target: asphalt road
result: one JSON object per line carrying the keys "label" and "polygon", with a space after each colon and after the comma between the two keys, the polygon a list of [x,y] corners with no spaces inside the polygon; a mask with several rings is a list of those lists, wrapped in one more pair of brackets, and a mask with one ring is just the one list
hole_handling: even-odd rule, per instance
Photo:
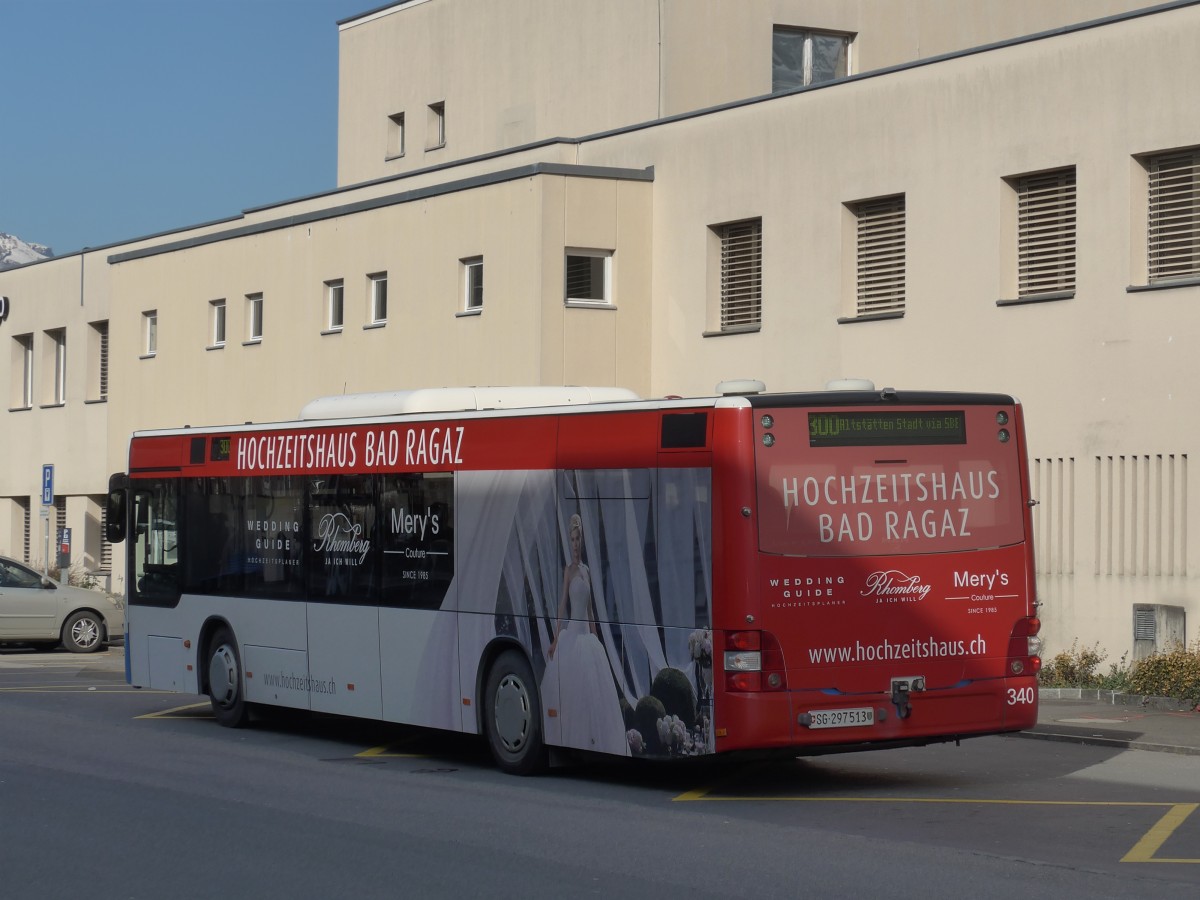
{"label": "asphalt road", "polygon": [[203,698],[134,690],[125,685],[120,647],[91,657],[0,649],[0,876],[10,896],[117,898],[542,897],[755,898],[1145,898],[1195,896],[1200,885],[1200,757],[1002,737],[936,747],[724,766],[580,765],[527,780],[499,774],[477,740],[349,720],[274,717],[235,732],[211,721]]}

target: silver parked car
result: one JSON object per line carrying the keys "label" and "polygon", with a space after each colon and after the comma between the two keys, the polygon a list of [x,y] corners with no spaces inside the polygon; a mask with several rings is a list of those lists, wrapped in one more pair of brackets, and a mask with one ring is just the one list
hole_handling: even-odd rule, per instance
{"label": "silver parked car", "polygon": [[61,645],[72,652],[85,653],[98,650],[109,640],[123,636],[124,610],[120,601],[102,592],[66,585],[58,585],[22,563],[0,556],[0,643],[15,642],[34,644]]}

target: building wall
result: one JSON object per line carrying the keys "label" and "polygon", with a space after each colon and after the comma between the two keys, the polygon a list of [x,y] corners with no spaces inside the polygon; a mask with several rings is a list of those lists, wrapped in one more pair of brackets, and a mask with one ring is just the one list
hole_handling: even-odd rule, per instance
{"label": "building wall", "polygon": [[[954,0],[654,0],[504,0],[410,0],[341,22],[339,44],[338,185],[346,186],[558,137],[574,138],[770,93],[772,86],[772,30],[775,25],[853,34],[852,71],[866,72],[1138,8],[1145,0]],[[433,131],[430,104],[444,104],[445,142],[440,144]],[[401,149],[391,118],[404,115],[404,141]]]}
{"label": "building wall", "polygon": [[[7,315],[0,323],[0,395],[4,400],[2,433],[4,462],[0,467],[0,553],[36,564],[55,563],[59,524],[72,530],[72,562],[92,572],[103,567],[99,500],[106,490],[108,461],[102,451],[107,439],[106,405],[100,378],[100,330],[108,323],[107,265],[100,253],[67,257],[0,272],[0,295],[7,297]],[[54,465],[54,495],[62,511],[51,508],[47,518],[40,517],[42,465]],[[25,404],[22,342],[28,338],[32,345],[32,403]],[[56,333],[65,336],[65,377],[60,390],[56,385]],[[46,524],[50,524],[48,555]]]}
{"label": "building wall", "polygon": [[[707,393],[723,378],[759,377],[772,389],[809,389],[837,376],[868,376],[883,387],[1011,391],[1025,402],[1033,460],[1040,580],[1049,649],[1098,642],[1116,656],[1130,646],[1134,603],[1182,606],[1191,640],[1200,635],[1196,484],[1186,471],[1200,433],[1183,387],[1196,377],[1197,284],[1130,292],[1145,283],[1145,153],[1200,145],[1200,129],[1187,90],[1200,74],[1200,6],[1188,6],[769,98],[772,23],[855,32],[859,71],[904,63],[1127,8],[1116,2],[1034,3],[789,0],[617,0],[609,4],[420,0],[342,24],[339,185],[336,191],[100,251],[0,273],[0,289],[14,309],[0,327],[0,389],[12,396],[13,337],[66,327],[69,345],[67,403],[5,413],[6,461],[0,468],[0,552],[14,552],[20,498],[35,502],[41,464],[54,461],[72,524],[88,528],[110,472],[124,468],[128,435],[139,428],[289,419],[310,399],[324,394],[458,384],[613,384],[653,395]],[[1073,165],[1077,176],[1077,279],[1071,297],[1030,304],[998,303],[1015,298],[1016,176]],[[904,315],[856,321],[854,202],[897,193],[906,198]],[[763,312],[759,330],[720,335],[712,226],[748,218],[763,220]],[[568,306],[562,296],[566,247],[612,252],[613,303],[608,307]],[[447,146],[427,154],[418,129],[402,160],[384,159],[387,115],[424,107],[437,99],[447,103]],[[109,401],[92,404],[80,358],[90,322],[110,321]],[[481,314],[463,315],[461,259],[484,258],[485,299]],[[387,324],[368,328],[369,275],[388,272]],[[325,318],[325,284],[344,281],[345,326],[332,332]],[[246,341],[246,297],[263,294],[262,341]],[[209,318],[213,300],[226,301],[226,342],[214,349]],[[145,311],[158,311],[158,349],[147,354],[142,329]],[[685,111],[752,96],[762,99],[692,116]]]}
{"label": "building wall", "polygon": [[[1183,605],[1191,639],[1200,634],[1195,528],[1187,529],[1200,497],[1185,469],[1200,436],[1185,385],[1194,380],[1200,328],[1196,283],[1140,293],[1126,288],[1145,284],[1146,178],[1140,155],[1200,144],[1200,130],[1189,95],[1177,87],[1200,78],[1200,9],[1192,7],[793,95],[590,142],[581,147],[580,161],[600,165],[655,165],[654,392],[708,392],[719,377],[760,376],[771,389],[814,388],[836,376],[861,376],[895,387],[1002,390],[1024,399],[1040,488],[1046,633],[1052,649],[1096,641],[1118,653],[1131,643],[1134,603]],[[1072,299],[999,307],[996,301],[1015,297],[1015,200],[1007,177],[1074,165],[1078,181],[1077,286]],[[838,324],[839,317],[854,317],[854,246],[846,204],[901,192],[907,200],[907,295],[903,318]],[[712,285],[702,261],[713,252],[708,225],[761,216],[764,248],[762,329],[756,333],[703,337],[712,327]]]}

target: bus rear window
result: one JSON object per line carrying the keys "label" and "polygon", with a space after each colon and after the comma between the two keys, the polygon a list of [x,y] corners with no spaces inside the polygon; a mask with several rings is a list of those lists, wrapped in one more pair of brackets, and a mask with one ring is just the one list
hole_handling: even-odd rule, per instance
{"label": "bus rear window", "polygon": [[970,407],[966,409],[779,409],[758,411],[756,452],[761,550],[771,553],[806,556],[904,555],[948,552],[1009,545],[1023,540],[1023,512],[1017,440],[1012,439],[1013,424],[1000,429],[997,416],[1002,412],[1006,423],[1015,419],[1013,408]]}

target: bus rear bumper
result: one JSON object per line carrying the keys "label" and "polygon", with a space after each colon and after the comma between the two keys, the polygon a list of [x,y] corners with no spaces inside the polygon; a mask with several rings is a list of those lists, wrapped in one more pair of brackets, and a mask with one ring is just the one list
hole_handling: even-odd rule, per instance
{"label": "bus rear bumper", "polygon": [[740,694],[729,693],[717,698],[716,747],[717,753],[758,748],[787,750],[798,754],[832,752],[842,749],[868,749],[939,742],[967,737],[1027,730],[1037,723],[1037,694],[1036,677],[992,679],[946,689],[914,692],[900,699],[884,693],[846,695],[816,691]]}

